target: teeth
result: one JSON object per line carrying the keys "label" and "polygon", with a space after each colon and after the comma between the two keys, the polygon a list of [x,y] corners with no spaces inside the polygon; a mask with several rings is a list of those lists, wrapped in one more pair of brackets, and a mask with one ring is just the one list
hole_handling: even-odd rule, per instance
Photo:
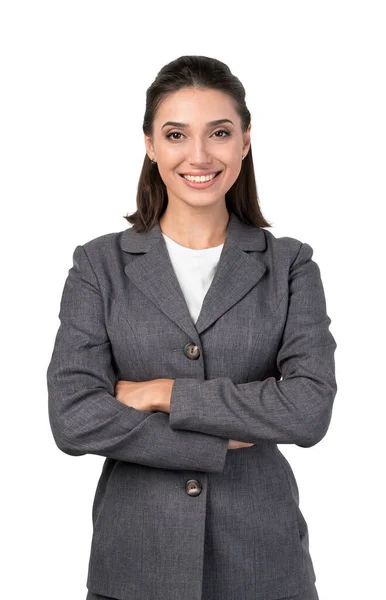
{"label": "teeth", "polygon": [[198,183],[212,180],[216,175],[216,173],[211,175],[205,176],[198,176],[196,177],[188,175],[183,175],[183,177],[189,181],[196,182]]}

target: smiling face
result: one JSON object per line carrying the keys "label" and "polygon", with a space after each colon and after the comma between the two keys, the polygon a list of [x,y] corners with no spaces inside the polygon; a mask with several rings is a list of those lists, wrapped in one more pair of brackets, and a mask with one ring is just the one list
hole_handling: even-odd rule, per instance
{"label": "smiling face", "polygon": [[[153,126],[153,138],[145,137],[146,150],[149,157],[158,163],[158,170],[167,190],[168,202],[182,201],[191,205],[208,205],[225,200],[225,195],[235,182],[241,170],[242,157],[247,154],[250,143],[250,124],[246,133],[242,132],[240,119],[229,96],[217,90],[185,88],[169,95],[159,106]],[[219,173],[212,181],[200,183],[186,181],[180,174],[202,175],[204,173]]]}

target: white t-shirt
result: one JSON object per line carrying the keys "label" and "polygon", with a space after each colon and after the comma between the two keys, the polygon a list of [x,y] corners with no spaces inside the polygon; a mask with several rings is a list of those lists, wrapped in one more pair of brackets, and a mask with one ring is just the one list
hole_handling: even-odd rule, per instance
{"label": "white t-shirt", "polygon": [[162,232],[173,267],[186,301],[190,313],[194,323],[197,321],[204,298],[212,282],[215,272],[224,244],[214,247],[205,249],[194,249],[188,248],[179,244],[167,236]]}

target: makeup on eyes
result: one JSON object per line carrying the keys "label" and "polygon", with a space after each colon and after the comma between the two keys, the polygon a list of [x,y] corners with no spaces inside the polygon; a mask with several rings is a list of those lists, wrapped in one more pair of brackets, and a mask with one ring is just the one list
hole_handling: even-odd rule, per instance
{"label": "makeup on eyes", "polygon": [[[224,130],[219,130],[215,131],[212,135],[214,135],[217,133],[224,133],[227,135],[223,136],[214,136],[218,139],[224,139],[231,136],[231,132],[228,131],[223,129]],[[171,139],[175,141],[179,141],[179,139],[174,138],[170,137],[175,134],[182,135],[184,135],[180,132],[176,131],[170,131],[172,132],[168,132],[165,136],[167,139]]]}

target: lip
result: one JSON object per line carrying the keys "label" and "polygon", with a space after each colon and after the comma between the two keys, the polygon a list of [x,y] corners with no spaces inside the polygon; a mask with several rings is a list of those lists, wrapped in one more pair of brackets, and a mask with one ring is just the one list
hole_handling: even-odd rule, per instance
{"label": "lip", "polygon": [[[202,183],[198,183],[190,181],[186,179],[180,174],[181,178],[185,184],[194,189],[200,189],[200,190],[209,188],[213,185],[215,185],[223,171],[212,171],[212,173],[217,173],[216,177],[206,182]],[[208,171],[206,174],[210,174]]]}

